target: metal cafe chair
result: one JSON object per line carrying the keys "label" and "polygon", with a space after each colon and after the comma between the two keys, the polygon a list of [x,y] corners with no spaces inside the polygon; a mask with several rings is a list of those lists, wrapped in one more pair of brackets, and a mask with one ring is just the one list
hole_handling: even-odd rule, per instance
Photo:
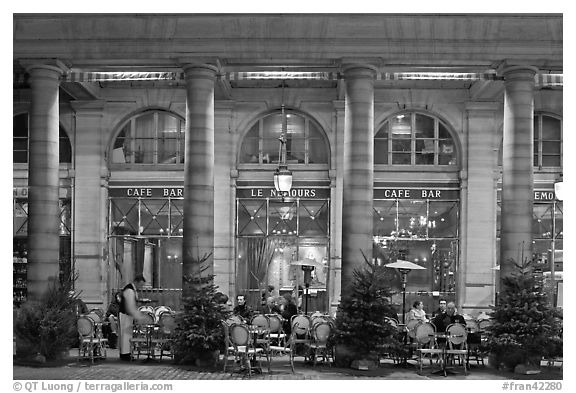
{"label": "metal cafe chair", "polygon": [[87,316],[79,316],[77,320],[77,329],[79,336],[79,359],[89,358],[93,364],[95,358],[106,358],[106,353],[107,339],[103,338],[101,334],[96,327],[96,322],[91,318]]}
{"label": "metal cafe chair", "polygon": [[447,359],[453,359],[458,358],[459,362],[463,367],[465,376],[467,373],[467,359],[468,355],[467,338],[467,332],[464,325],[458,323],[454,323],[447,326],[446,331],[446,339],[448,347],[445,351]]}

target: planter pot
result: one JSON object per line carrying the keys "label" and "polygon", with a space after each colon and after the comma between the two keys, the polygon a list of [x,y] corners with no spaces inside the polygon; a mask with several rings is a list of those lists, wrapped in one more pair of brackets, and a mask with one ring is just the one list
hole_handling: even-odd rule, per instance
{"label": "planter pot", "polygon": [[351,366],[352,361],[359,358],[361,355],[357,354],[354,348],[341,344],[336,344],[334,348],[334,362],[335,366],[339,367],[348,368]]}
{"label": "planter pot", "polygon": [[215,351],[211,351],[202,353],[198,355],[195,359],[195,365],[198,367],[204,367],[202,368],[211,367],[216,367],[219,359],[219,352],[220,351],[216,350]]}
{"label": "planter pot", "polygon": [[360,370],[372,370],[378,368],[378,359],[377,357],[358,352],[355,348],[341,344],[336,344],[334,348],[334,362],[335,366],[345,368],[352,368]]}

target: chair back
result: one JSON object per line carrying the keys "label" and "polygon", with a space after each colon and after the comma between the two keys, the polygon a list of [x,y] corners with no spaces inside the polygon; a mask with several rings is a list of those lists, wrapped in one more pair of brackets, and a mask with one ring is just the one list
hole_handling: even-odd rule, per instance
{"label": "chair back", "polygon": [[253,325],[268,329],[270,325],[269,319],[266,315],[258,314],[251,319],[250,324]]}
{"label": "chair back", "polygon": [[329,323],[325,322],[323,323],[319,323],[313,326],[312,331],[312,337],[314,341],[318,344],[320,344],[325,345],[327,342],[329,337],[332,330],[332,329]]}
{"label": "chair back", "polygon": [[291,323],[292,331],[299,335],[301,335],[306,334],[309,330],[311,326],[310,320],[307,316],[303,315],[294,315],[291,319]]}
{"label": "chair back", "polygon": [[154,314],[154,307],[153,307],[149,305],[144,305],[146,306],[142,306],[138,307],[138,310],[141,312],[149,312],[153,314]]}
{"label": "chair back", "polygon": [[230,326],[234,324],[243,324],[244,322],[243,318],[238,315],[232,315],[227,318],[225,322]]}
{"label": "chair back", "polygon": [[397,329],[398,327],[399,322],[395,318],[385,317],[384,321],[392,326]]}
{"label": "chair back", "polygon": [[155,323],[155,317],[153,313],[154,312],[143,311],[145,312],[140,312],[143,314],[144,318],[142,321],[135,321],[136,324],[141,325],[150,325]]}
{"label": "chair back", "polygon": [[90,318],[87,316],[79,316],[77,320],[77,328],[79,335],[83,338],[91,338],[95,337],[95,328],[94,321]]}
{"label": "chair back", "polygon": [[478,323],[474,320],[467,320],[466,322],[466,326],[467,330],[471,333],[478,333],[480,330]]}
{"label": "chair back", "polygon": [[457,323],[452,324],[448,325],[446,329],[447,339],[451,346],[454,345],[461,345],[467,342],[467,332],[465,326],[461,324]]}
{"label": "chair back", "polygon": [[427,345],[434,341],[435,333],[435,328],[433,324],[428,322],[424,322],[417,325],[414,330],[415,334],[416,341],[422,346]]}
{"label": "chair back", "polygon": [[160,316],[158,322],[160,326],[162,333],[166,335],[169,335],[175,330],[176,326],[176,322],[175,318],[173,314],[169,312],[163,312]]}
{"label": "chair back", "polygon": [[97,314],[100,319],[100,321],[96,321],[96,322],[100,322],[104,321],[105,317],[105,314],[102,309],[98,308],[94,308],[89,311],[89,314]]}
{"label": "chair back", "polygon": [[278,333],[282,331],[282,319],[279,315],[275,314],[268,314],[267,317],[268,317],[270,333]]}
{"label": "chair back", "polygon": [[235,347],[242,346],[248,346],[250,339],[250,335],[249,330],[247,326],[242,324],[233,324],[229,329],[229,334],[230,340]]}
{"label": "chair back", "polygon": [[173,311],[171,309],[170,307],[161,305],[162,306],[159,306],[155,307],[153,312],[155,316],[155,320],[158,321],[160,320],[160,316],[164,313],[169,312],[169,313]]}
{"label": "chair back", "polygon": [[103,322],[104,318],[98,313],[94,311],[90,311],[86,316],[87,316],[95,323],[99,323]]}
{"label": "chair back", "polygon": [[408,336],[412,338],[415,338],[415,329],[417,325],[421,323],[421,321],[420,320],[412,319],[406,324],[406,328],[408,332]]}
{"label": "chair back", "polygon": [[483,319],[478,322],[478,326],[480,330],[481,331],[485,331],[487,327],[491,326],[492,325],[492,321],[489,319]]}

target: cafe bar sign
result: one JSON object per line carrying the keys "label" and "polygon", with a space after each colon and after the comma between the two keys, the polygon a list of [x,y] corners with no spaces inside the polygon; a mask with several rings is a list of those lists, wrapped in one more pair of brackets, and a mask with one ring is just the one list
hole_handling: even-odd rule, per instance
{"label": "cafe bar sign", "polygon": [[455,200],[459,199],[459,190],[455,189],[430,188],[427,187],[423,188],[374,188],[374,199],[420,199],[443,200]]}
{"label": "cafe bar sign", "polygon": [[128,198],[183,198],[183,187],[109,187],[109,197]]}

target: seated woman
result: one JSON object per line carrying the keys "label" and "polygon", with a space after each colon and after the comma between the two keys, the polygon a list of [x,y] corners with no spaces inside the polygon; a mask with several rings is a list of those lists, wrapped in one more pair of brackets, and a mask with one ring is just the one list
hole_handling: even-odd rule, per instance
{"label": "seated woman", "polygon": [[421,322],[428,322],[428,320],[426,316],[426,314],[423,308],[423,302],[421,301],[415,301],[413,304],[413,308],[409,311],[407,321],[408,322],[411,320],[417,320]]}

